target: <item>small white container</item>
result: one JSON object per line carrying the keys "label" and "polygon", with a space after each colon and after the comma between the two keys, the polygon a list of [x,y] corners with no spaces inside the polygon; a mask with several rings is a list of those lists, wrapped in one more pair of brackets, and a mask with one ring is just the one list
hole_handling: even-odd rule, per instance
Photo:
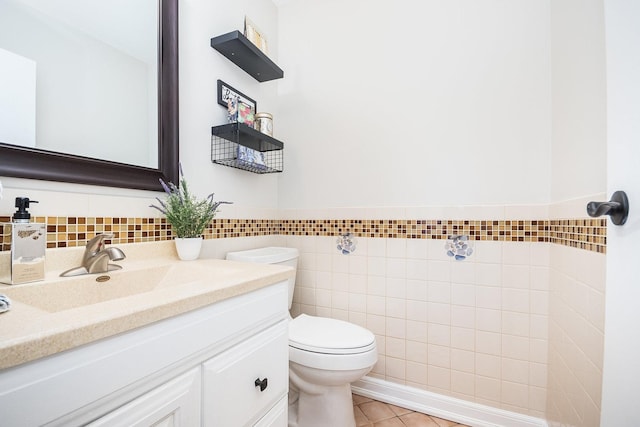
{"label": "small white container", "polygon": [[254,119],[254,128],[262,133],[267,134],[265,135],[273,136],[273,118],[271,114],[266,112],[263,112],[255,114]]}

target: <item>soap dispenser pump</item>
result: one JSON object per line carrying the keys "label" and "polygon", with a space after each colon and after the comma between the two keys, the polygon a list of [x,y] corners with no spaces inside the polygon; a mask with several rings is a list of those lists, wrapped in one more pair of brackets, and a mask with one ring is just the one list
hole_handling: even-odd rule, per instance
{"label": "soap dispenser pump", "polygon": [[0,282],[11,284],[20,284],[44,280],[45,274],[46,230],[46,224],[31,222],[31,215],[29,211],[30,203],[39,203],[26,197],[17,197],[14,202],[17,210],[14,214],[10,223],[0,224],[2,244],[10,242],[10,266],[0,266]]}
{"label": "soap dispenser pump", "polygon": [[30,222],[31,214],[26,210],[29,209],[30,203],[40,203],[37,201],[31,200],[27,197],[16,197],[15,202],[15,206],[17,209],[13,216],[13,223],[26,223]]}

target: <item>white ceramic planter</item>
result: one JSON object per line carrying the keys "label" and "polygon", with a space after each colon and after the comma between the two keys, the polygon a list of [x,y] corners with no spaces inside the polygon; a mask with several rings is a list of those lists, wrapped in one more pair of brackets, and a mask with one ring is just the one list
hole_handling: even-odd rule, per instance
{"label": "white ceramic planter", "polygon": [[198,258],[201,250],[202,242],[203,241],[202,237],[188,238],[179,238],[175,237],[175,244],[178,255],[180,259],[186,261],[190,260],[194,260]]}

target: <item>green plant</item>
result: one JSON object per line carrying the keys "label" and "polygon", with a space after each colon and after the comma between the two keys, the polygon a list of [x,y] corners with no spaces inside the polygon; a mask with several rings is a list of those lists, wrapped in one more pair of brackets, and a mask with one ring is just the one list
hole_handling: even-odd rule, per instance
{"label": "green plant", "polygon": [[173,231],[178,238],[187,238],[200,237],[207,226],[215,216],[218,208],[221,204],[229,204],[233,203],[224,201],[214,202],[213,198],[214,194],[209,194],[205,199],[199,200],[189,192],[188,186],[180,164],[180,181],[178,186],[170,182],[167,184],[160,178],[160,182],[164,190],[167,194],[167,198],[164,202],[159,198],[156,197],[160,206],[150,205],[164,214]]}

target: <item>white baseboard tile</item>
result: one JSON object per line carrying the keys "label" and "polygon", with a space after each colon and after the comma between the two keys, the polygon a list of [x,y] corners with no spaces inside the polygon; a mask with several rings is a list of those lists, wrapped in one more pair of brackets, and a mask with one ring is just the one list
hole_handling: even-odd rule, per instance
{"label": "white baseboard tile", "polygon": [[547,422],[542,419],[447,396],[371,377],[366,376],[360,380],[352,384],[352,391],[356,394],[398,406],[474,427],[548,427]]}

